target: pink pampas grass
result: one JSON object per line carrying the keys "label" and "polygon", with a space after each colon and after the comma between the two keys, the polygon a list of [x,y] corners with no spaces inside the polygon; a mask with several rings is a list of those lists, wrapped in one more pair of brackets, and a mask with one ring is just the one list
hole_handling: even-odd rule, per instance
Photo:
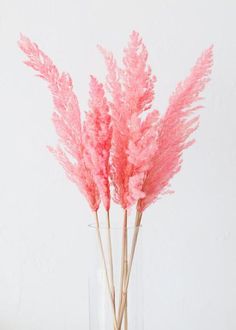
{"label": "pink pampas grass", "polygon": [[[77,98],[73,90],[73,85],[71,77],[65,73],[60,74],[58,70],[49,57],[43,53],[35,43],[32,42],[27,38],[22,35],[19,41],[19,46],[23,52],[27,55],[28,59],[25,63],[39,73],[38,76],[47,81],[49,89],[51,92],[56,112],[53,113],[52,118],[56,131],[60,139],[60,143],[64,148],[64,150],[59,146],[55,148],[49,147],[49,149],[56,157],[65,170],[68,177],[71,181],[75,182],[88,201],[91,208],[96,211],[98,209],[100,200],[98,190],[93,178],[92,174],[85,164],[83,155],[84,153],[84,146],[82,140],[82,135],[79,104]],[[68,156],[72,157],[74,162],[71,161]]]}
{"label": "pink pampas grass", "polygon": [[199,116],[195,112],[203,107],[193,104],[200,100],[200,94],[209,80],[209,76],[211,72],[213,54],[212,53],[212,46],[201,54],[201,56],[197,61],[190,74],[185,81],[179,83],[176,89],[170,98],[168,108],[164,116],[161,120],[157,137],[157,148],[155,154],[152,159],[152,166],[146,173],[146,177],[143,184],[143,190],[145,194],[144,198],[139,200],[138,207],[139,211],[142,211],[157,199],[159,195],[168,192],[168,186],[171,178],[180,170],[182,161],[182,154],[185,149],[194,143],[194,139],[189,139],[190,135],[197,129],[199,122]]}
{"label": "pink pampas grass", "polygon": [[[178,85],[175,91],[170,98],[168,108],[164,116],[160,117],[159,112],[151,109],[154,96],[154,86],[156,79],[147,63],[148,55],[147,50],[138,32],[133,32],[130,37],[128,47],[124,50],[123,67],[119,68],[112,54],[101,47],[99,47],[104,56],[108,72],[106,81],[107,99],[102,85],[92,75],[90,83],[90,99],[89,104],[90,110],[87,115],[82,129],[78,101],[74,91],[71,77],[65,73],[60,74],[58,70],[49,57],[39,49],[37,45],[24,36],[20,37],[19,46],[29,59],[25,63],[39,73],[40,77],[48,82],[48,86],[52,94],[55,108],[52,119],[59,138],[60,146],[55,149],[50,148],[65,169],[68,177],[78,185],[80,189],[86,196],[93,210],[97,210],[101,198],[106,209],[110,209],[110,178],[114,189],[114,200],[126,209],[137,203],[138,210],[142,211],[158,198],[162,194],[167,192],[171,178],[180,170],[183,150],[193,144],[194,140],[189,139],[190,135],[196,130],[199,122],[199,117],[196,113],[202,106],[192,105],[201,99],[200,94],[209,80],[212,64],[212,47],[206,50],[198,60],[187,79]],[[143,113],[148,114],[144,118]]]}
{"label": "pink pampas grass", "polygon": [[[193,144],[195,140],[191,137],[199,125],[199,116],[198,111],[203,107],[197,103],[202,99],[201,94],[209,79],[213,62],[213,47],[206,49],[199,58],[186,79],[178,85],[170,97],[168,107],[163,117],[153,106],[154,96],[154,90],[156,79],[148,63],[148,53],[141,37],[137,32],[132,32],[128,45],[124,52],[122,66],[118,65],[112,53],[99,46],[100,50],[104,57],[107,69],[105,87],[92,75],[90,79],[90,89],[89,108],[83,124],[81,125],[80,110],[77,98],[73,90],[72,78],[66,73],[60,73],[49,57],[40,50],[38,46],[22,35],[19,41],[20,48],[26,55],[28,59],[25,63],[36,71],[41,78],[47,81],[49,89],[52,95],[55,111],[52,116],[52,120],[59,138],[59,144],[56,148],[48,147],[63,167],[69,179],[77,185],[88,201],[91,208],[95,213],[98,241],[103,262],[113,315],[113,325],[115,330],[121,330],[123,318],[126,320],[124,329],[127,330],[128,311],[127,306],[127,294],[131,270],[142,217],[144,210],[164,194],[170,193],[170,182],[174,175],[181,169],[183,152],[187,148]],[[120,301],[117,307],[113,271],[112,239],[110,231],[110,208],[111,196],[124,210],[124,218],[122,238],[121,276],[120,283]],[[109,255],[108,266],[104,253],[104,249],[99,227],[98,210],[101,200],[107,213],[108,251]],[[127,227],[128,211],[132,206],[136,206],[135,228],[128,257]]]}
{"label": "pink pampas grass", "polygon": [[110,187],[109,178],[110,166],[109,162],[111,143],[111,130],[109,110],[108,104],[104,92],[103,85],[99,83],[95,77],[91,76],[90,85],[90,98],[89,103],[90,111],[86,115],[86,119],[84,125],[84,145],[86,145],[85,154],[85,163],[93,174],[94,180],[97,186],[106,211],[110,210]]}
{"label": "pink pampas grass", "polygon": [[[115,193],[114,200],[118,203],[125,209],[127,209],[137,202],[141,198],[145,196],[141,189],[144,176],[144,157],[148,161],[149,151],[148,140],[150,143],[150,138],[153,133],[148,132],[150,128],[152,132],[152,125],[145,128],[145,136],[143,139],[143,131],[141,127],[142,123],[139,115],[150,109],[154,96],[154,84],[157,78],[152,75],[151,68],[147,64],[148,54],[145,46],[141,38],[137,32],[132,32],[128,46],[124,51],[123,63],[124,67],[121,70],[117,65],[112,54],[100,47],[105,59],[108,71],[107,80],[107,89],[112,98],[110,103],[113,134],[112,139],[112,149],[111,174],[112,182],[115,188]],[[130,161],[134,156],[135,152],[141,156],[136,158],[135,165]]]}

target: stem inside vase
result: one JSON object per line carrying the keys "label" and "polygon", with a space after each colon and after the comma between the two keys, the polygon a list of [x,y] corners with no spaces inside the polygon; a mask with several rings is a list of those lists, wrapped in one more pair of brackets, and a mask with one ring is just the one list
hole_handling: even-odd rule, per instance
{"label": "stem inside vase", "polygon": [[141,254],[142,240],[142,235],[140,235],[140,228],[141,216],[136,216],[135,226],[129,226],[130,220],[130,216],[127,211],[124,211],[122,226],[112,226],[112,222],[120,223],[120,219],[112,219],[108,213],[106,221],[100,221],[101,216],[95,216],[96,221],[94,225],[89,225],[91,238],[90,245],[91,249],[89,279],[90,313],[90,330],[143,330],[143,319],[142,266]]}

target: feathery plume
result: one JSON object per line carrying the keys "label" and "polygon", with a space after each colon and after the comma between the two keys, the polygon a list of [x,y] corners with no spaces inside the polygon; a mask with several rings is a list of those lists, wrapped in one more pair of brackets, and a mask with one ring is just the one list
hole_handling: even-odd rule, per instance
{"label": "feathery plume", "polygon": [[148,113],[147,117],[143,121],[138,117],[136,113],[132,116],[130,124],[130,139],[128,144],[128,148],[127,152],[128,156],[128,160],[132,167],[132,171],[133,175],[130,176],[129,181],[129,198],[130,204],[134,204],[140,199],[145,198],[145,193],[143,190],[143,185],[146,173],[150,169],[152,165],[151,159],[152,160],[156,151],[157,145],[157,133],[159,125],[160,119],[159,112],[156,110],[152,110],[154,111]]}
{"label": "feathery plume", "polygon": [[142,39],[137,31],[133,31],[130,37],[130,40],[128,46],[124,51],[124,55],[123,59],[124,69],[120,71],[123,79],[124,93],[125,110],[127,114],[140,113],[147,110],[151,108],[151,105],[154,98],[154,85],[156,81],[156,77],[152,74],[151,67],[147,65],[148,53]]}
{"label": "feathery plume", "polygon": [[[69,74],[65,73],[60,74],[58,70],[49,57],[45,53],[40,50],[38,46],[22,34],[18,43],[22,51],[27,55],[28,59],[24,63],[39,73],[38,76],[47,81],[53,98],[53,102],[56,110],[52,115],[52,119],[57,133],[60,139],[60,144],[64,146],[65,152],[61,147],[53,148],[48,148],[56,157],[65,170],[68,177],[77,184],[79,188],[85,195],[92,209],[96,211],[99,206],[99,196],[96,185],[90,172],[85,165],[83,156],[84,150],[81,127],[80,110],[77,98],[73,90],[73,85],[72,80]],[[74,165],[66,155],[66,153],[74,159]]]}
{"label": "feathery plume", "polygon": [[[141,126],[145,126],[139,117],[143,112],[150,109],[154,96],[154,85],[156,78],[152,75],[150,66],[147,65],[148,54],[141,38],[138,33],[134,31],[131,35],[128,47],[124,51],[124,55],[123,59],[124,69],[119,69],[112,54],[100,47],[101,52],[104,56],[108,71],[107,78],[107,90],[110,92],[112,99],[110,103],[111,111],[111,117],[113,133],[112,138],[112,151],[111,176],[113,184],[115,188],[115,196],[114,200],[126,209],[133,205],[139,198],[144,197],[141,187],[143,182],[144,173],[142,171],[143,158],[136,157],[136,168],[131,161],[135,156],[132,147],[136,146],[136,155],[144,150],[141,149],[147,147],[147,143],[153,133],[148,132],[152,125],[146,126],[144,131],[147,133],[143,136]],[[145,155],[148,156],[148,150]],[[145,162],[148,163],[148,158]]]}
{"label": "feathery plume", "polygon": [[69,180],[76,184],[81,192],[87,200],[89,204],[91,209],[96,212],[98,210],[100,202],[100,198],[99,193],[92,176],[91,173],[82,161],[78,160],[77,162],[73,163],[71,162],[64,151],[58,145],[56,148],[48,147],[49,151],[53,154],[64,169],[67,176]]}
{"label": "feathery plume", "polygon": [[109,177],[110,167],[109,162],[111,143],[111,130],[109,109],[106,97],[104,92],[103,85],[99,83],[95,77],[91,76],[90,83],[90,96],[89,105],[90,111],[86,115],[83,134],[85,149],[85,161],[87,166],[93,174],[93,177],[98,189],[105,208],[108,212],[110,208],[110,188]]}
{"label": "feathery plume", "polygon": [[203,107],[199,105],[192,105],[201,99],[200,94],[209,80],[213,59],[213,50],[211,46],[209,49],[205,50],[192,69],[190,74],[187,79],[177,85],[176,89],[169,99],[169,105],[167,110],[159,125],[157,143],[157,149],[152,161],[152,167],[147,171],[145,180],[143,186],[143,190],[146,196],[139,200],[137,208],[141,212],[152,203],[162,194],[171,192],[168,188],[170,179],[180,170],[182,162],[182,154],[185,149],[193,144],[195,140],[188,137],[197,129],[199,122],[199,116],[195,112]]}
{"label": "feathery plume", "polygon": [[99,46],[98,47],[104,57],[108,73],[106,77],[106,88],[112,99],[108,101],[111,112],[112,137],[111,154],[111,164],[110,175],[112,183],[114,187],[114,194],[113,198],[116,203],[120,204],[125,207],[124,201],[121,196],[124,196],[124,188],[123,183],[125,179],[125,175],[124,171],[126,162],[125,151],[124,147],[127,134],[127,126],[125,118],[123,114],[123,94],[120,75],[120,69],[119,69],[112,53],[106,50],[103,47]]}

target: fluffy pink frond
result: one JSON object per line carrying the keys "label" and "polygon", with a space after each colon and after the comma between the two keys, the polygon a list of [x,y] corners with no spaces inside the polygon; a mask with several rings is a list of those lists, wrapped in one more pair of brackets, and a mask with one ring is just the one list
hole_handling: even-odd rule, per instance
{"label": "fluffy pink frond", "polygon": [[137,174],[135,174],[129,178],[129,194],[127,198],[130,205],[133,205],[136,201],[145,197],[145,195],[142,191],[142,186],[144,178],[144,174],[145,173],[141,172]]}
{"label": "fluffy pink frond", "polygon": [[79,162],[75,164],[72,163],[66,155],[64,151],[58,146],[57,148],[48,147],[49,151],[53,154],[64,169],[67,176],[71,181],[77,185],[88,201],[90,206],[92,210],[96,211],[99,207],[100,200],[99,193],[93,179],[90,171],[86,167],[83,162]]}
{"label": "fluffy pink frond", "polygon": [[198,115],[196,115],[196,111],[202,107],[192,105],[200,99],[200,94],[209,80],[213,59],[212,47],[209,47],[197,61],[190,74],[186,80],[178,84],[177,88],[170,98],[168,108],[164,117],[161,121],[158,132],[158,139],[157,150],[153,158],[151,169],[147,171],[143,187],[143,190],[146,196],[138,202],[138,208],[141,212],[152,203],[162,194],[167,192],[170,179],[180,170],[182,162],[182,156],[183,150],[190,146],[194,143],[194,139],[189,140],[190,135],[195,131],[198,125],[199,119]]}
{"label": "fluffy pink frond", "polygon": [[100,193],[101,199],[106,210],[109,210],[110,206],[110,194],[109,179],[110,167],[109,162],[111,143],[111,130],[109,110],[108,104],[104,92],[103,85],[99,83],[95,77],[91,76],[90,85],[90,96],[89,105],[90,111],[86,113],[86,118],[84,124],[84,131],[83,133],[85,149],[85,161],[87,166],[93,174],[93,177]]}
{"label": "fluffy pink frond", "polygon": [[133,166],[134,172],[145,172],[149,169],[151,165],[150,161],[153,157],[156,151],[157,145],[157,134],[160,121],[159,111],[154,110],[148,114],[144,121],[142,120],[134,114],[131,119],[130,124],[131,137],[129,141],[128,150],[128,160]]}
{"label": "fluffy pink frond", "polygon": [[50,149],[64,168],[69,178],[78,185],[78,186],[87,198],[92,209],[98,208],[99,200],[97,189],[90,172],[85,166],[83,157],[84,149],[82,138],[80,112],[78,101],[73,89],[73,85],[71,77],[66,73],[60,74],[58,70],[49,57],[43,52],[39,48],[35,43],[32,42],[27,38],[22,35],[19,41],[19,46],[23,52],[27,55],[28,59],[25,63],[39,73],[38,76],[47,81],[48,85],[53,97],[53,101],[56,111],[53,113],[52,118],[56,131],[60,139],[60,143],[64,146],[65,150],[75,161],[77,165],[72,165],[68,158],[61,148],[54,149]]}
{"label": "fluffy pink frond", "polygon": [[[156,151],[157,145],[157,133],[159,122],[159,112],[155,110],[150,112],[144,121],[141,120],[136,113],[133,114],[130,123],[130,136],[127,153],[130,166],[129,187],[129,193],[128,198],[131,205],[137,202],[140,198],[144,198],[145,194],[143,190],[143,184],[145,177],[146,172],[150,169],[152,165],[151,161]],[[137,198],[138,194],[143,197]]]}
{"label": "fluffy pink frond", "polygon": [[[121,82],[120,78],[121,74],[121,70],[119,69],[112,53],[100,46],[98,46],[98,48],[104,57],[108,73],[107,72],[106,81],[106,88],[109,93],[111,96],[112,100],[110,103],[111,108],[113,109],[114,114],[118,113],[119,111],[122,107],[123,101],[123,94]],[[118,115],[122,117],[122,112]]]}
{"label": "fluffy pink frond", "polygon": [[[100,48],[105,58],[108,71],[107,80],[108,91],[110,92],[112,99],[110,103],[111,107],[111,116],[113,133],[112,138],[112,155],[111,176],[113,184],[115,188],[115,201],[120,204],[126,209],[133,205],[143,194],[142,190],[137,190],[142,187],[144,172],[143,157],[145,157],[145,165],[149,162],[149,155],[151,152],[148,145],[153,134],[151,125],[147,125],[146,129],[142,129],[143,123],[139,117],[140,114],[150,108],[154,97],[154,85],[156,78],[152,75],[151,70],[147,63],[148,54],[142,40],[137,32],[132,32],[128,46],[124,51],[123,63],[124,65],[123,69],[118,68],[112,54]],[[141,153],[141,157],[136,156]],[[145,152],[142,148],[146,148]]]}
{"label": "fluffy pink frond", "polygon": [[123,104],[123,93],[120,74],[120,70],[111,52],[108,51],[101,47],[99,47],[104,57],[108,73],[106,77],[106,88],[109,93],[111,97],[111,101],[109,103],[111,111],[112,137],[111,156],[112,154],[111,165],[111,170],[110,174],[113,185],[115,190],[114,193],[114,201],[119,204],[121,204],[123,208],[126,208],[125,195],[125,190],[124,183],[126,179],[126,173],[127,159],[126,150],[128,130],[127,121]]}
{"label": "fluffy pink frond", "polygon": [[77,138],[81,140],[81,126],[80,111],[78,101],[76,96],[73,90],[73,85],[72,80],[69,74],[65,73],[60,74],[58,70],[49,57],[43,52],[39,48],[39,47],[28,38],[22,35],[18,43],[22,51],[27,55],[28,59],[24,63],[32,68],[40,74],[37,75],[48,82],[48,86],[52,94],[55,107],[55,109],[61,117],[62,116],[64,121],[73,131],[77,137]]}
{"label": "fluffy pink frond", "polygon": [[146,48],[141,37],[137,32],[133,31],[130,37],[130,40],[128,46],[124,51],[124,56],[123,60],[124,68],[121,72],[122,72],[123,81],[124,89],[124,99],[126,112],[131,114],[135,112],[140,113],[149,109],[150,109],[154,98],[154,85],[156,81],[156,77],[152,73],[151,69],[149,65],[147,65],[148,53]]}

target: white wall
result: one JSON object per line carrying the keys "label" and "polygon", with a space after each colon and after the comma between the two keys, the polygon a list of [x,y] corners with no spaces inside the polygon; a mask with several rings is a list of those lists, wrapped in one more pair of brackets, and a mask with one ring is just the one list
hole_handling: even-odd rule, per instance
{"label": "white wall", "polygon": [[236,330],[236,270],[235,239],[236,233],[235,212],[236,154],[235,150],[236,126],[236,56],[235,21],[236,1],[185,0],[77,1],[43,0],[39,1],[21,0],[0,0],[0,217],[0,330],[65,330],[88,329],[87,318],[87,277],[85,252],[88,233],[87,224],[91,221],[88,207],[74,185],[67,181],[62,170],[44,147],[49,144],[54,145],[56,138],[50,118],[52,107],[51,99],[44,82],[35,77],[33,72],[22,64],[23,56],[15,45],[20,32],[32,38],[52,57],[59,68],[71,73],[80,99],[81,108],[86,110],[88,77],[91,72],[101,77],[104,72],[102,59],[95,46],[99,42],[119,56],[126,43],[130,32],[134,29],[141,33],[149,50],[151,64],[158,78],[156,106],[163,112],[170,93],[178,81],[185,77],[197,57],[205,47],[215,43],[215,64],[211,82],[206,89],[204,102],[206,109],[202,111],[200,127],[196,135],[197,143],[185,153],[183,170],[173,181],[174,195],[165,197],[145,213],[144,226],[147,230],[144,236],[145,312],[145,330]]}

